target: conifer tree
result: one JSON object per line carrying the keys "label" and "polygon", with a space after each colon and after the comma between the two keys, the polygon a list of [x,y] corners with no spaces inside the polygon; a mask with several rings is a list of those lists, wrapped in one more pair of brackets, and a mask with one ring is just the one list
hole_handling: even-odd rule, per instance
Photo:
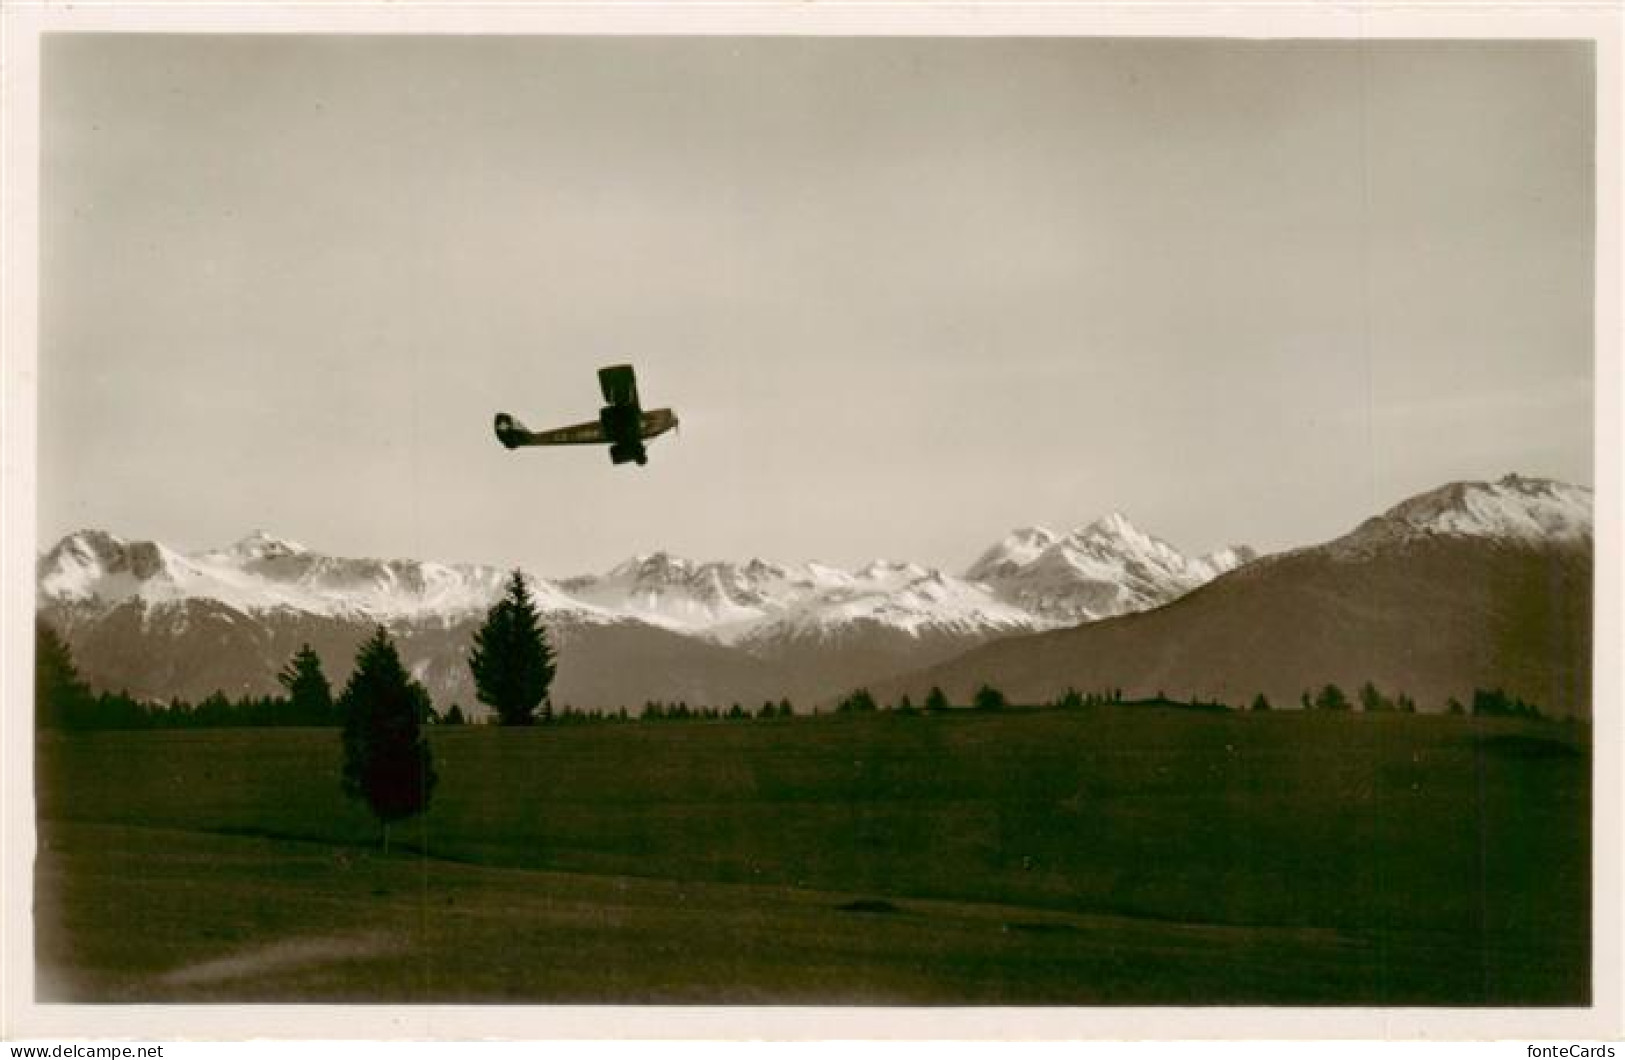
{"label": "conifer tree", "polygon": [[877,704],[873,697],[866,688],[858,688],[846,696],[837,704],[836,711],[842,713],[861,713],[874,712],[877,708]]}
{"label": "conifer tree", "polygon": [[1368,680],[1360,688],[1358,695],[1362,709],[1367,712],[1375,712],[1388,711],[1394,709],[1394,703],[1375,686],[1373,682]]}
{"label": "conifer tree", "polygon": [[92,697],[88,687],[79,676],[68,647],[53,627],[42,619],[36,618],[35,667],[35,722],[38,727],[76,727],[86,724]]}
{"label": "conifer tree", "polygon": [[469,660],[478,699],[493,708],[503,725],[529,725],[535,722],[537,709],[543,704],[555,673],[554,655],[520,570],[514,570],[503,597],[489,610],[485,623],[474,635],[474,647]]}
{"label": "conifer tree", "polygon": [[278,674],[278,681],[288,693],[288,719],[295,724],[324,725],[334,721],[334,707],[330,685],[322,669],[320,658],[307,642]]}
{"label": "conifer tree", "polygon": [[343,785],[347,795],[364,800],[382,825],[383,847],[388,851],[390,824],[425,811],[437,779],[428,745],[419,728],[430,707],[428,692],[408,675],[386,630],[381,626],[359,649],[355,668],[340,698],[339,707],[343,717]]}
{"label": "conifer tree", "polygon": [[927,711],[940,711],[949,708],[949,703],[945,694],[939,686],[933,686],[929,691],[924,702],[924,706]]}
{"label": "conifer tree", "polygon": [[[1086,699],[1074,688],[1069,686],[1066,690],[1053,704],[1057,709],[1077,709],[1086,705]],[[1088,699],[1088,705],[1093,705],[1093,693]]]}
{"label": "conifer tree", "polygon": [[973,705],[975,709],[984,711],[1001,710],[1007,706],[1006,696],[999,690],[988,684],[983,684],[976,691],[973,698]]}
{"label": "conifer tree", "polygon": [[1322,689],[1315,699],[1314,704],[1317,709],[1324,710],[1342,711],[1350,709],[1350,704],[1345,693],[1335,683],[1327,683]]}

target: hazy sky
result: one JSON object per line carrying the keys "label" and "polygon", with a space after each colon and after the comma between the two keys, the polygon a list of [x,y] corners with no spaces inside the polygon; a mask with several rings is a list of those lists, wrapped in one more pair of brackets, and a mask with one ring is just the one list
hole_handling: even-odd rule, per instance
{"label": "hazy sky", "polygon": [[[39,511],[41,545],[85,525],[192,549],[227,544],[258,526],[333,553],[520,564],[543,575],[578,574],[657,547],[698,558],[913,559],[957,570],[1015,525],[1073,527],[1114,509],[1189,552],[1243,541],[1267,550],[1328,539],[1405,496],[1449,480],[1520,472],[1591,484],[1593,59],[1590,44],[1044,40],[170,37],[56,36],[44,50]],[[684,433],[654,442],[648,467],[612,467],[602,448],[505,452],[490,433],[499,408],[539,429],[596,417],[598,366],[634,362],[646,405],[675,407]]]}

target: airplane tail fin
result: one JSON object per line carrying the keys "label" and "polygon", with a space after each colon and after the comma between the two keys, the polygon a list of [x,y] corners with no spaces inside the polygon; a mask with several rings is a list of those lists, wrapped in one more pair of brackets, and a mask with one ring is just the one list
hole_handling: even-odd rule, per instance
{"label": "airplane tail fin", "polygon": [[521,442],[530,433],[519,420],[507,413],[499,413],[495,415],[494,428],[498,441],[508,449],[516,448]]}

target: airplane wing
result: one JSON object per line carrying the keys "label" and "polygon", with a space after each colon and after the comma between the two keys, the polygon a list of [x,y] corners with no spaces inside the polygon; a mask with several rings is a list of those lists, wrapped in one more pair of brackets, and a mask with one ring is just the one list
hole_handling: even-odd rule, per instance
{"label": "airplane wing", "polygon": [[510,449],[522,446],[601,444],[608,440],[599,421],[592,421],[550,430],[533,432],[525,428],[523,424],[507,414],[497,414],[495,428],[499,442]]}
{"label": "airplane wing", "polygon": [[598,373],[601,388],[605,402],[610,405],[635,407],[639,404],[634,370],[629,364],[602,368]]}
{"label": "airplane wing", "polygon": [[674,429],[678,423],[676,415],[669,409],[657,409],[644,412],[641,417],[640,430],[640,437],[644,439],[650,439]]}

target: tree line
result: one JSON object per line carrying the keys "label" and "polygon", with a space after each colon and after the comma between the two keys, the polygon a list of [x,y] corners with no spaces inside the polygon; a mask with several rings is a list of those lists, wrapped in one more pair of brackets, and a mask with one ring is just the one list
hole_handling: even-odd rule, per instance
{"label": "tree line", "polygon": [[[176,697],[166,702],[143,702],[125,692],[93,691],[78,675],[66,645],[47,622],[36,621],[36,722],[45,729],[342,726],[345,714],[326,677],[318,654],[306,643],[277,674],[284,695],[244,695],[232,700],[219,690],[195,703]],[[555,670],[554,655],[519,572],[514,572],[505,595],[476,634],[470,661],[479,700],[493,709],[486,721],[503,725],[762,720],[793,717],[796,713],[789,699],[767,700],[754,709],[736,702],[727,707],[649,700],[634,711],[628,707],[580,709],[567,705],[555,712],[547,695]],[[917,705],[906,693],[890,704],[879,703],[867,688],[855,688],[834,703],[835,714],[890,712],[906,715],[964,710],[1001,710],[1011,706],[1003,691],[983,683],[965,703],[955,703],[935,685]],[[1038,707],[1068,710],[1110,705],[1168,706],[1204,709],[1270,711],[1276,706],[1260,691],[1245,706],[1197,697],[1177,701],[1159,690],[1154,696],[1126,701],[1120,687],[1084,693],[1070,687]],[[1417,713],[1417,701],[1403,690],[1389,694],[1368,680],[1351,696],[1334,682],[1301,693],[1298,706],[1307,711]],[[1443,706],[1447,714],[1487,717],[1544,717],[1538,705],[1498,688],[1475,688],[1466,703],[1452,695]],[[422,724],[461,725],[471,722],[459,703],[437,712],[426,690],[419,691]]]}
{"label": "tree line", "polygon": [[[436,722],[455,725],[467,720],[455,703],[443,717],[436,713],[429,691],[407,671],[386,628],[380,625],[359,648],[347,683],[335,697],[316,651],[304,644],[276,675],[285,695],[228,698],[219,691],[194,705],[175,698],[167,704],[142,704],[125,693],[94,692],[76,671],[68,646],[48,623],[36,619],[36,725],[56,729],[133,728],[193,725],[292,725],[340,727],[343,757],[342,788],[347,795],[365,802],[380,824],[383,844],[388,849],[391,824],[423,812],[438,781],[423,726]],[[580,712],[568,707],[555,718],[548,695],[556,670],[556,658],[520,570],[515,570],[474,636],[468,660],[477,696],[500,725],[520,727],[542,722],[574,723],[633,720],[628,710]],[[791,717],[795,712],[787,698],[750,710],[735,702],[728,710],[648,701],[636,720],[647,722],[699,720],[754,721]],[[1151,699],[1125,701],[1121,688],[1083,694],[1070,687],[1043,707],[1070,710],[1122,704],[1232,710],[1227,704],[1196,698],[1172,701],[1160,691]],[[943,712],[955,707],[940,687],[933,687],[917,708],[906,694],[884,709],[866,688],[854,689],[835,704],[836,714],[867,714],[885,710],[907,715]],[[1475,689],[1470,706],[1473,715],[1539,717],[1536,706],[1499,689]],[[1415,713],[1416,703],[1403,691],[1390,696],[1368,681],[1355,694],[1361,711]],[[1336,684],[1301,695],[1300,705],[1308,710],[1349,711],[1355,704]],[[1001,711],[1011,707],[1003,691],[984,683],[971,696],[970,710]],[[1261,692],[1249,704],[1253,712],[1273,709]],[[1448,712],[1463,715],[1469,708],[1452,697]]]}
{"label": "tree line", "polygon": [[[1161,690],[1148,697],[1126,699],[1120,687],[1086,693],[1070,687],[1058,696],[1037,704],[1037,709],[1077,710],[1110,705],[1164,707],[1220,711],[1269,711],[1277,709],[1262,691],[1244,705],[1233,705],[1225,701],[1193,695],[1186,699],[1173,698]],[[836,713],[894,712],[902,715],[966,710],[995,711],[1012,707],[1003,691],[982,683],[964,704],[951,703],[940,687],[933,686],[918,707],[906,693],[890,705],[880,704],[868,690],[860,687],[840,699],[835,706]],[[1341,711],[1418,713],[1416,700],[1403,690],[1389,694],[1367,680],[1352,698],[1336,683],[1328,683],[1315,690],[1304,690],[1298,704],[1305,711]],[[1525,717],[1536,718],[1544,716],[1536,705],[1497,689],[1474,689],[1469,706],[1452,696],[1445,703],[1445,712],[1457,715]]]}
{"label": "tree line", "polygon": [[282,696],[245,694],[232,699],[219,689],[196,703],[177,696],[165,702],[141,701],[125,691],[94,691],[79,675],[66,645],[50,625],[36,620],[36,723],[43,728],[72,729],[130,729],[216,727],[338,726],[343,720],[317,654],[306,644],[277,675],[285,691]]}

